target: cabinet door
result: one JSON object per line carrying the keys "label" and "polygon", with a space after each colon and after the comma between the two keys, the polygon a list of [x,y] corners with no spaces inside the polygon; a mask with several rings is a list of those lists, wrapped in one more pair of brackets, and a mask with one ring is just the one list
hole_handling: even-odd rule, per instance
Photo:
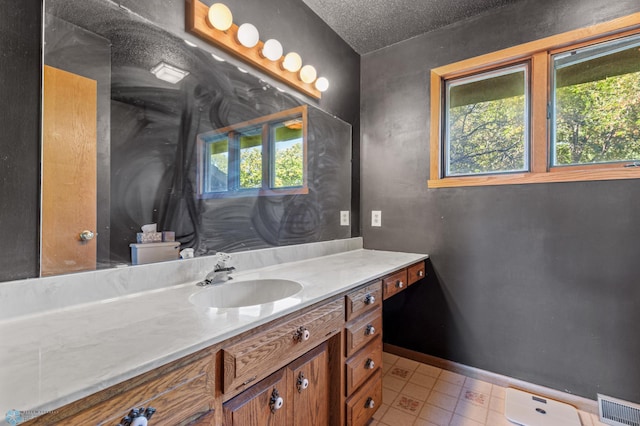
{"label": "cabinet door", "polygon": [[292,425],[309,425],[320,426],[329,424],[329,362],[326,344],[322,344],[288,366],[290,381],[289,396],[291,400],[292,418]]}
{"label": "cabinet door", "polygon": [[287,396],[288,391],[286,369],[281,369],[227,402],[223,406],[224,424],[227,426],[273,426],[286,425],[287,421],[287,411],[289,403]]}

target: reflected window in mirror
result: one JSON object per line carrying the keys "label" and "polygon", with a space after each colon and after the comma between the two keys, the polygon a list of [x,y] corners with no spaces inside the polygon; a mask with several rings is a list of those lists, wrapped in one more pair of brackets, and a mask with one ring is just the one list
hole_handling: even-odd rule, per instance
{"label": "reflected window in mirror", "polygon": [[262,150],[263,139],[262,135],[263,131],[262,125],[254,128],[240,129],[237,133],[237,138],[239,142],[239,161],[240,165],[239,170],[239,188],[243,190],[246,189],[257,189],[262,187],[263,155],[263,148]]}
{"label": "reflected window in mirror", "polygon": [[271,178],[274,188],[281,188],[300,187],[304,185],[304,149],[303,126],[301,117],[297,117],[286,121],[274,124],[271,128],[271,147],[272,163],[274,166],[271,171]]}
{"label": "reflected window in mirror", "polygon": [[265,195],[308,194],[307,179],[307,110],[305,105],[198,135],[199,157],[199,195],[203,198],[214,198]]}

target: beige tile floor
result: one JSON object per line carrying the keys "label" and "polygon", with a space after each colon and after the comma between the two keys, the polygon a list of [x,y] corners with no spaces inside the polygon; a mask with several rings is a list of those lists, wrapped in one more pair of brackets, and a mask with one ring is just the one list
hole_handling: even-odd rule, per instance
{"label": "beige tile floor", "polygon": [[[506,388],[390,354],[384,352],[383,361],[383,399],[381,407],[376,412],[372,425],[392,426],[513,426],[504,416],[504,405]],[[582,426],[607,426],[599,422],[598,416],[579,410]]]}

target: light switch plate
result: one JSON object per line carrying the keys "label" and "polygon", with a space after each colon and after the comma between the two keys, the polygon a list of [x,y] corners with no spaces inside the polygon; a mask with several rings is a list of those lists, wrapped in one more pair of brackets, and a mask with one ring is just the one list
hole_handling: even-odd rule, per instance
{"label": "light switch plate", "polygon": [[371,226],[374,227],[381,227],[381,211],[377,210],[373,210],[372,212],[371,221]]}
{"label": "light switch plate", "polygon": [[349,211],[340,211],[340,225],[343,226],[349,226],[350,224],[350,218]]}

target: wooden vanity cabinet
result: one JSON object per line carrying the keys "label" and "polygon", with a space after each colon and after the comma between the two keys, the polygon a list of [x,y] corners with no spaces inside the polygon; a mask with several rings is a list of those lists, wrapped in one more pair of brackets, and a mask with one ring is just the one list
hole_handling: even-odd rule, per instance
{"label": "wooden vanity cabinet", "polygon": [[360,388],[349,397],[346,402],[346,426],[363,426],[368,424],[382,402],[382,373],[381,369],[377,369],[373,376]]}
{"label": "wooden vanity cabinet", "polygon": [[383,298],[386,299],[404,290],[409,286],[426,276],[425,261],[420,261],[406,268],[400,270],[382,279],[383,291]]}
{"label": "wooden vanity cabinet", "polygon": [[383,286],[383,294],[384,300],[400,292],[407,288],[408,284],[407,277],[407,269],[403,269],[387,277],[382,280]]}
{"label": "wooden vanity cabinet", "polygon": [[326,343],[314,349],[285,367],[223,404],[225,426],[300,425],[313,425],[324,426],[329,425],[330,412],[329,376],[329,357]]}
{"label": "wooden vanity cabinet", "polygon": [[117,425],[133,408],[152,407],[157,410],[150,422],[153,426],[171,426],[192,424],[200,419],[207,418],[214,408],[214,358],[213,351],[206,349],[99,392],[27,422],[22,425],[83,425],[96,424]]}
{"label": "wooden vanity cabinet", "polygon": [[[289,399],[287,394],[289,389],[285,369],[281,369],[244,392],[224,404],[223,407],[224,425],[228,426],[273,425],[287,425],[287,411],[285,407],[291,405],[286,402]],[[271,401],[275,398],[280,398],[284,401],[282,407],[278,409],[271,408],[277,401]]]}
{"label": "wooden vanity cabinet", "polygon": [[381,403],[382,375],[382,307],[383,281],[378,280],[346,295],[345,354],[344,384],[345,404],[345,425],[359,426],[367,424]]}
{"label": "wooden vanity cabinet", "polygon": [[274,371],[306,353],[342,330],[344,319],[344,302],[339,299],[316,308],[309,312],[298,316],[280,325],[270,327],[237,343],[224,347],[222,352],[224,361],[222,382],[224,394],[231,394],[252,385]]}
{"label": "wooden vanity cabinet", "polygon": [[420,280],[426,276],[425,261],[421,261],[412,265],[407,268],[407,283],[409,286]]}
{"label": "wooden vanity cabinet", "polygon": [[379,335],[374,341],[369,344],[352,356],[348,358],[345,364],[346,368],[346,374],[345,378],[346,384],[346,395],[349,396],[373,374],[382,364],[382,340]]}
{"label": "wooden vanity cabinet", "polygon": [[345,308],[346,314],[346,322],[364,313],[379,307],[382,305],[382,292],[381,281],[378,280],[361,288],[349,293],[345,296],[346,304]]}

